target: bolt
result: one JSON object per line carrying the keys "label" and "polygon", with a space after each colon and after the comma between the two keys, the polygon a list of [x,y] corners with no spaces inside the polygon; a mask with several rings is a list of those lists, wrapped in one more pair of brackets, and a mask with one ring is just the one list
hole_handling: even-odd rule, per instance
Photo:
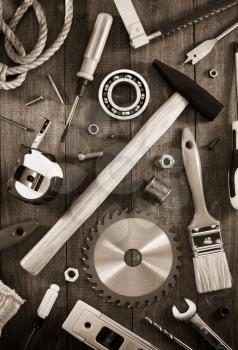
{"label": "bolt", "polygon": [[96,152],[94,153],[82,154],[78,154],[78,157],[79,161],[83,161],[87,159],[99,158],[103,157],[104,153],[102,152]]}
{"label": "bolt", "polygon": [[41,96],[27,103],[25,103],[25,106],[29,106],[34,104],[40,101],[43,101],[44,100],[43,96]]}
{"label": "bolt", "polygon": [[64,104],[64,101],[54,81],[50,73],[49,75],[48,73],[47,77],[49,80],[53,88],[61,103]]}

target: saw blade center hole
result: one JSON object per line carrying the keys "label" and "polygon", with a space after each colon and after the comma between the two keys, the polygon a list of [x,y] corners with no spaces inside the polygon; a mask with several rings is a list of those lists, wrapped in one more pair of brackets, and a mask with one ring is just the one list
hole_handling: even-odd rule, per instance
{"label": "saw blade center hole", "polygon": [[140,265],[142,260],[142,254],[136,249],[131,249],[127,251],[124,256],[124,260],[127,265],[131,267],[136,267]]}

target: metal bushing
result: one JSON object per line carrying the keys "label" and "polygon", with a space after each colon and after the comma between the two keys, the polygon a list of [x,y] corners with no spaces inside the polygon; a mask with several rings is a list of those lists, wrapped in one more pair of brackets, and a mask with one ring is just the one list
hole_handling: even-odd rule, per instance
{"label": "metal bushing", "polygon": [[[102,107],[107,114],[112,117],[116,119],[123,120],[128,120],[133,119],[137,117],[142,114],[148,105],[150,97],[150,93],[148,85],[143,77],[139,74],[133,71],[129,70],[118,70],[111,73],[103,80],[99,89],[99,101]],[[113,99],[113,92],[116,87],[121,84],[126,84],[132,87],[135,91],[136,97],[134,102],[130,106],[126,107],[122,107],[117,105]]]}

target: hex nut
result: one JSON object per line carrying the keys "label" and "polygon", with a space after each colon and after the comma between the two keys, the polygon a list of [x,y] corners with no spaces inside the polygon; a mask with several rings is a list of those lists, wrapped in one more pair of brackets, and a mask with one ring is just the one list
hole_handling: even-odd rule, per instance
{"label": "hex nut", "polygon": [[72,283],[76,281],[79,277],[79,273],[78,269],[74,268],[68,268],[64,273],[65,279],[67,282],[71,282]]}
{"label": "hex nut", "polygon": [[218,72],[217,69],[213,69],[209,70],[209,76],[212,78],[216,78],[218,76]]}
{"label": "hex nut", "polygon": [[169,155],[163,155],[159,161],[155,161],[155,164],[157,167],[158,163],[159,163],[162,168],[165,169],[169,169],[173,167],[175,163],[175,158],[174,160],[173,156]]}

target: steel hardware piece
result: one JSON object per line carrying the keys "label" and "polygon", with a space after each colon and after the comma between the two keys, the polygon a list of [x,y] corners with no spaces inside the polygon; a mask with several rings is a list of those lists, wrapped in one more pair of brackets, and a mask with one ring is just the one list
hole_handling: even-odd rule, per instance
{"label": "steel hardware piece", "polygon": [[64,273],[65,279],[68,283],[69,282],[73,283],[77,281],[79,277],[79,273],[78,269],[70,267],[71,268],[68,268]]}
{"label": "steel hardware piece", "polygon": [[172,309],[173,315],[178,321],[183,321],[187,322],[193,326],[214,348],[214,349],[221,350],[232,350],[207,324],[201,319],[197,313],[197,308],[195,304],[195,303],[188,299],[185,299],[186,303],[187,303],[188,307],[187,311],[183,313],[180,313],[177,307],[175,306],[174,305]]}

